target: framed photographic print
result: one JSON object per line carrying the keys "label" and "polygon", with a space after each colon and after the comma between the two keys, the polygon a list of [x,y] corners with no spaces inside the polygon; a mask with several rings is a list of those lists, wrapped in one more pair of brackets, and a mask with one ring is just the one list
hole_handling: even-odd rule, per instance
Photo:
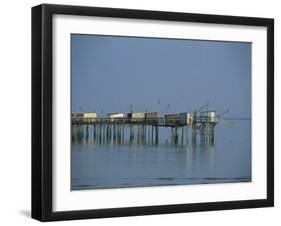
{"label": "framed photographic print", "polygon": [[152,11],[43,4],[32,8],[32,217],[41,221],[48,221],[142,215],[274,206],[274,19]]}

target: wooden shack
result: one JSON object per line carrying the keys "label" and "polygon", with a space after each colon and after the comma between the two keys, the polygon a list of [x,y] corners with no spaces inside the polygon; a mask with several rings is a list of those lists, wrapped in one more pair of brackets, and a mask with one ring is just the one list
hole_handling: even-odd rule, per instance
{"label": "wooden shack", "polygon": [[173,123],[177,122],[179,118],[178,119],[179,115],[180,114],[166,114],[164,115],[165,121],[165,123]]}
{"label": "wooden shack", "polygon": [[203,122],[207,122],[216,123],[217,121],[216,112],[214,111],[203,111],[205,112],[200,112],[200,120]]}
{"label": "wooden shack", "polygon": [[158,117],[158,113],[156,112],[146,112],[145,114],[145,118],[148,119],[156,119]]}
{"label": "wooden shack", "polygon": [[112,119],[119,118],[123,118],[126,116],[122,113],[116,112],[112,113],[108,113],[107,116]]}
{"label": "wooden shack", "polygon": [[127,116],[128,119],[144,119],[145,117],[145,112],[130,112],[132,113],[128,113]]}
{"label": "wooden shack", "polygon": [[179,122],[182,125],[189,125],[193,123],[194,119],[194,113],[192,112],[183,112],[185,113],[180,113],[178,114]]}

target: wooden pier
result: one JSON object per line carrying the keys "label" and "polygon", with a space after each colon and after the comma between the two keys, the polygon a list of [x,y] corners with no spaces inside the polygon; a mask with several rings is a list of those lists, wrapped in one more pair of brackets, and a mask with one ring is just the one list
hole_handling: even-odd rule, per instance
{"label": "wooden pier", "polygon": [[174,144],[181,144],[190,142],[194,144],[198,142],[205,145],[206,143],[213,144],[215,143],[215,127],[217,123],[217,118],[214,116],[210,117],[209,114],[202,114],[197,117],[195,112],[192,116],[192,120],[187,120],[183,121],[178,118],[166,117],[140,118],[94,118],[72,117],[72,139],[75,140],[81,141],[82,139],[89,140],[89,128],[91,128],[93,141],[101,144],[106,143],[123,143],[125,140],[125,136],[132,143],[137,142],[138,144],[149,143],[157,145],[159,142],[159,128],[170,128],[170,141]]}

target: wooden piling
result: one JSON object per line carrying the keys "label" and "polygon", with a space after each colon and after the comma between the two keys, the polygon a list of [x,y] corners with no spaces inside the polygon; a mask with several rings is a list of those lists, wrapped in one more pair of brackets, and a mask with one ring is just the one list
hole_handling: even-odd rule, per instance
{"label": "wooden piling", "polygon": [[178,143],[178,126],[176,126],[175,129],[175,145],[179,144]]}
{"label": "wooden piling", "polygon": [[172,145],[174,142],[174,130],[172,126],[171,128],[171,132],[170,137]]}
{"label": "wooden piling", "polygon": [[125,128],[124,127],[126,126],[122,125],[121,124],[122,128],[122,143],[124,143],[125,135]]}
{"label": "wooden piling", "polygon": [[109,124],[106,124],[106,143],[109,143]]}
{"label": "wooden piling", "polygon": [[99,124],[99,144],[103,143],[102,142],[102,126],[103,125]]}
{"label": "wooden piling", "polygon": [[112,126],[113,125],[109,124],[108,129],[108,143],[110,144],[112,140]]}
{"label": "wooden piling", "polygon": [[130,143],[133,143],[134,141],[134,128],[132,124],[130,124]]}
{"label": "wooden piling", "polygon": [[72,140],[74,143],[75,139],[75,125],[72,125],[71,128],[71,134]]}
{"label": "wooden piling", "polygon": [[155,144],[157,145],[159,141],[159,128],[157,124],[155,127],[156,132],[155,133]]}
{"label": "wooden piling", "polygon": [[151,142],[153,145],[154,141],[154,126],[151,126]]}
{"label": "wooden piling", "polygon": [[183,145],[184,137],[184,127],[182,125],[181,138],[181,145]]}
{"label": "wooden piling", "polygon": [[188,133],[188,126],[186,126],[186,144],[190,143],[189,142]]}
{"label": "wooden piling", "polygon": [[210,144],[214,144],[215,143],[214,139],[214,135],[215,131],[214,130],[215,124],[214,123],[210,123],[210,136],[209,141],[210,139]]}
{"label": "wooden piling", "polygon": [[90,126],[86,125],[86,133],[85,140],[87,144],[89,141],[89,127]]}
{"label": "wooden piling", "polygon": [[119,124],[117,128],[119,130],[117,131],[118,137],[118,143],[121,143],[121,125]]}
{"label": "wooden piling", "polygon": [[96,142],[97,134],[96,128],[96,124],[94,124],[94,132],[93,130],[94,134],[93,136],[94,138],[94,144]]}
{"label": "wooden piling", "polygon": [[192,123],[192,143],[196,143],[196,126],[197,128],[196,124],[197,123]]}
{"label": "wooden piling", "polygon": [[140,127],[138,124],[137,129],[137,142],[139,145],[140,141],[140,135],[141,137],[140,132]]}
{"label": "wooden piling", "polygon": [[206,140],[205,132],[206,128],[205,123],[201,123],[200,134],[200,140],[201,144],[205,144],[205,138]]}
{"label": "wooden piling", "polygon": [[114,144],[116,140],[116,126],[117,125],[113,124],[113,140]]}

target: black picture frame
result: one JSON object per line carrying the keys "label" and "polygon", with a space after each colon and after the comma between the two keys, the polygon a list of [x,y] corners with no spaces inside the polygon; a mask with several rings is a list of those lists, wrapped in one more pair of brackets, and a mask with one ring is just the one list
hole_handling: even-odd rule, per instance
{"label": "black picture frame", "polygon": [[[196,14],[169,12],[151,11],[124,9],[72,6],[43,4],[32,8],[32,218],[42,221],[48,221],[114,217],[174,213],[217,210],[240,209],[246,208],[269,207],[274,205],[274,19],[230,16]],[[53,107],[52,98],[53,98],[52,89],[52,17],[56,14],[73,15],[126,18],[157,20],[220,24],[235,25],[260,26],[267,28],[267,199],[215,202],[204,203],[184,204],[176,204],[153,206],[149,206],[122,208],[117,208],[55,212],[52,209],[52,113]]]}

